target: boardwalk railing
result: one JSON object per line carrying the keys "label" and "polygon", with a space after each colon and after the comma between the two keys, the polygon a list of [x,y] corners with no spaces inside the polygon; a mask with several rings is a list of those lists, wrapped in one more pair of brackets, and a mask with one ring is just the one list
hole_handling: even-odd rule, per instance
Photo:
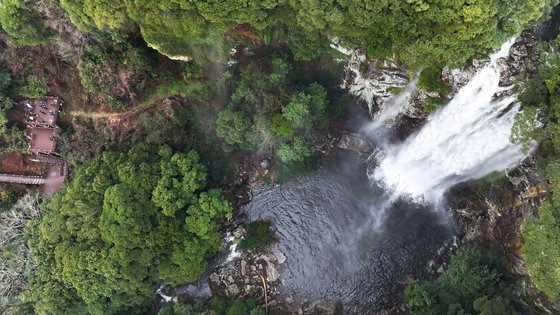
{"label": "boardwalk railing", "polygon": [[0,182],[15,183],[21,184],[36,185],[41,185],[45,183],[45,179],[43,177],[37,176],[26,176],[22,175],[4,174],[0,174]]}

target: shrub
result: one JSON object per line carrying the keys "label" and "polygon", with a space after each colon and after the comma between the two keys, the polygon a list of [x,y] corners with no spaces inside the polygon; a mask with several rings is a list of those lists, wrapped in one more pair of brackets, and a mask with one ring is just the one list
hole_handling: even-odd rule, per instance
{"label": "shrub", "polygon": [[203,314],[212,315],[265,315],[265,313],[261,306],[259,306],[256,300],[251,298],[245,299],[228,300],[221,296],[213,296],[208,302],[204,300],[198,299],[191,304],[187,304],[168,302],[163,302],[159,310],[158,315],[199,315]]}
{"label": "shrub", "polygon": [[429,92],[435,92],[444,94],[448,94],[451,92],[451,88],[447,84],[443,82],[441,77],[442,67],[430,66],[422,71],[419,76],[418,87],[426,90]]}
{"label": "shrub", "polygon": [[442,105],[442,101],[440,98],[436,97],[429,97],[423,101],[420,105],[423,111],[424,111],[429,114],[434,112]]}
{"label": "shrub", "polygon": [[294,131],[289,122],[282,114],[278,113],[272,116],[270,123],[272,130],[278,135],[285,138],[292,136],[292,135]]}
{"label": "shrub", "polygon": [[151,57],[145,48],[134,46],[127,42],[123,36],[118,34],[103,34],[93,38],[87,43],[78,64],[78,68],[81,82],[85,89],[89,92],[105,100],[112,106],[118,108],[123,106],[128,102],[132,101],[137,94],[142,94],[146,92],[147,82],[153,74],[153,63]]}
{"label": "shrub", "polygon": [[499,308],[507,309],[506,314],[518,314],[512,304],[513,297],[511,284],[507,282],[506,275],[508,264],[504,257],[494,250],[485,250],[469,246],[462,248],[452,256],[449,266],[439,277],[432,281],[413,281],[408,284],[404,292],[405,300],[411,309],[412,313],[423,314],[464,314],[482,310],[489,309],[488,300],[502,303]]}
{"label": "shrub", "polygon": [[225,140],[226,143],[233,146],[238,146],[242,149],[250,149],[252,144],[248,141],[251,139],[250,134],[251,120],[243,112],[228,110],[224,110],[219,113],[216,122],[216,132],[219,137]]}
{"label": "shrub", "polygon": [[316,154],[306,158],[302,161],[289,163],[290,164],[280,164],[281,168],[277,176],[277,182],[281,184],[287,182],[291,178],[310,174],[317,170],[318,164],[318,155]]}
{"label": "shrub", "polygon": [[275,239],[272,231],[270,222],[258,220],[250,223],[247,227],[247,234],[243,240],[239,244],[241,250],[256,250],[265,248],[273,243]]}
{"label": "shrub", "polygon": [[19,88],[18,94],[24,97],[29,98],[40,98],[44,97],[48,94],[49,90],[47,84],[47,80],[45,76],[35,74],[31,74],[27,76],[25,84]]}

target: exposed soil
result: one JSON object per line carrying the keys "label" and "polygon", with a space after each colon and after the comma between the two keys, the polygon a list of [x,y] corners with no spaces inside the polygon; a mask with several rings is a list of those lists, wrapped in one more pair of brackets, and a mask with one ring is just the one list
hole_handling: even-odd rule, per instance
{"label": "exposed soil", "polygon": [[30,161],[27,157],[18,152],[12,153],[0,156],[0,173],[16,174],[23,175],[34,175],[41,176],[44,172],[44,168],[43,164]]}
{"label": "exposed soil", "polygon": [[13,76],[17,81],[21,81],[30,72],[35,71],[43,74],[47,77],[50,94],[55,95],[64,100],[68,108],[78,108],[82,109],[95,106],[90,95],[84,89],[81,84],[76,65],[63,61],[58,55],[54,47],[50,46],[38,46],[36,47],[30,47],[12,48],[8,47],[4,48],[1,55],[2,60]]}
{"label": "exposed soil", "polygon": [[258,46],[262,45],[263,43],[260,37],[254,34],[252,29],[250,25],[246,24],[240,24],[238,25],[228,32],[228,35],[234,37],[240,37],[245,39],[252,43],[253,45]]}

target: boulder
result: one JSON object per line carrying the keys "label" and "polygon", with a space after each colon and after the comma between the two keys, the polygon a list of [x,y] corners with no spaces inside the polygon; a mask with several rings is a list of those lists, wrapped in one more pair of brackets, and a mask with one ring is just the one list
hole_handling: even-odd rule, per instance
{"label": "boulder", "polygon": [[267,281],[272,282],[278,280],[279,276],[279,274],[273,263],[267,262],[267,266],[266,270],[267,276]]}
{"label": "boulder", "polygon": [[315,306],[315,314],[320,315],[333,315],[337,313],[337,306],[334,304],[330,304],[320,303]]}
{"label": "boulder", "polygon": [[338,144],[339,149],[340,148],[357,152],[359,154],[360,158],[363,162],[367,161],[372,155],[377,153],[377,151],[369,139],[365,137],[358,134],[352,133],[346,133],[342,135],[341,139]]}
{"label": "boulder", "polygon": [[274,250],[273,253],[275,257],[278,264],[283,264],[286,260],[286,256],[281,252],[277,250]]}
{"label": "boulder", "polygon": [[216,273],[212,273],[209,278],[210,278],[211,283],[215,285],[219,285],[221,281],[220,278],[220,276]]}
{"label": "boulder", "polygon": [[236,284],[232,284],[227,287],[227,290],[230,295],[231,296],[235,296],[239,294],[241,292]]}

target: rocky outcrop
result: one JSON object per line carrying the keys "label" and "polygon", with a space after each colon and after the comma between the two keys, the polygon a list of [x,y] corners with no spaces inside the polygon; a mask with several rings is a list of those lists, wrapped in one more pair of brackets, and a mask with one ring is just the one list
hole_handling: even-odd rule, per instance
{"label": "rocky outcrop", "polygon": [[[511,87],[516,81],[525,79],[528,74],[536,70],[538,56],[533,52],[538,40],[533,31],[524,31],[520,37],[516,39],[509,51],[509,56],[501,59],[497,61],[501,74],[500,79],[500,87]],[[462,87],[468,83],[477,72],[488,64],[489,60],[484,59],[482,60],[473,60],[467,66],[462,69],[458,69],[444,68],[442,72],[442,79],[451,87],[452,91],[446,98],[452,98]]]}
{"label": "rocky outcrop", "polygon": [[[432,93],[416,88],[410,72],[404,64],[385,60],[367,59],[364,53],[359,50],[351,51],[337,47],[342,52],[349,55],[342,87],[366,102],[369,108],[370,115],[374,120],[383,117],[388,107],[394,106],[396,102],[408,102],[403,105],[398,105],[398,112],[391,115],[390,119],[383,119],[383,124],[395,129],[402,138],[406,137],[422,124],[428,115],[422,105],[431,98],[437,98],[444,102],[453,98],[456,93],[471,80],[473,76],[490,63],[489,59],[473,60],[463,69],[444,68],[442,72],[442,80],[451,87],[451,92],[446,95]],[[510,49],[508,57],[497,61],[501,73],[500,86],[505,88],[510,87],[517,81],[525,79],[527,75],[536,69],[536,55],[534,51],[537,39],[533,32],[526,30],[515,42]],[[504,89],[497,98],[514,94],[514,89]],[[414,89],[414,93],[406,93],[408,88]]]}
{"label": "rocky outcrop", "polygon": [[192,61],[192,56],[184,55],[173,55],[166,52],[158,45],[154,43],[146,42],[148,46],[149,47],[153,49],[172,60],[182,61],[184,62],[188,62]]}
{"label": "rocky outcrop", "polygon": [[403,88],[408,84],[411,79],[404,64],[386,60],[367,59],[365,54],[362,50],[349,51],[351,54],[345,68],[345,74],[342,87],[347,90],[352,94],[358,96],[366,102],[372,115],[377,111],[383,108],[395,93],[395,91]]}
{"label": "rocky outcrop", "polygon": [[341,138],[338,144],[338,148],[354,151],[358,153],[361,161],[365,162],[369,160],[374,159],[378,151],[374,146],[369,139],[359,134],[351,133],[344,133]]}
{"label": "rocky outcrop", "polygon": [[452,91],[447,97],[452,98],[461,88],[467,84],[478,71],[488,65],[489,60],[472,60],[468,65],[461,69],[445,67],[442,72],[442,80],[450,86]]}
{"label": "rocky outcrop", "polygon": [[[276,287],[279,277],[278,265],[283,264],[286,260],[286,256],[281,252],[273,248],[272,250],[265,252],[256,252],[250,251],[240,252],[236,252],[236,255],[229,255],[225,262],[213,269],[209,277],[210,282],[210,286],[212,293],[232,298],[236,298],[253,297],[259,299],[264,299],[264,292],[265,288],[269,299],[273,298],[277,295]],[[228,240],[235,244],[241,241],[247,231],[242,227],[238,227],[231,234],[232,237]]]}
{"label": "rocky outcrop", "polygon": [[526,270],[520,257],[520,250],[522,245],[521,232],[524,219],[535,216],[538,206],[547,195],[547,181],[536,171],[535,162],[531,159],[527,159],[518,167],[502,177],[475,183],[467,183],[455,188],[449,193],[450,197],[449,208],[458,229],[460,238],[464,242],[483,242],[503,249],[515,264],[513,270],[522,275],[527,275]]}
{"label": "rocky outcrop", "polygon": [[512,46],[510,50],[510,54],[507,60],[507,63],[510,69],[512,76],[524,75],[520,79],[526,78],[525,76],[536,70],[538,62],[538,56],[535,52],[536,45],[538,44],[538,40],[534,33],[529,31],[526,31],[520,36]]}

